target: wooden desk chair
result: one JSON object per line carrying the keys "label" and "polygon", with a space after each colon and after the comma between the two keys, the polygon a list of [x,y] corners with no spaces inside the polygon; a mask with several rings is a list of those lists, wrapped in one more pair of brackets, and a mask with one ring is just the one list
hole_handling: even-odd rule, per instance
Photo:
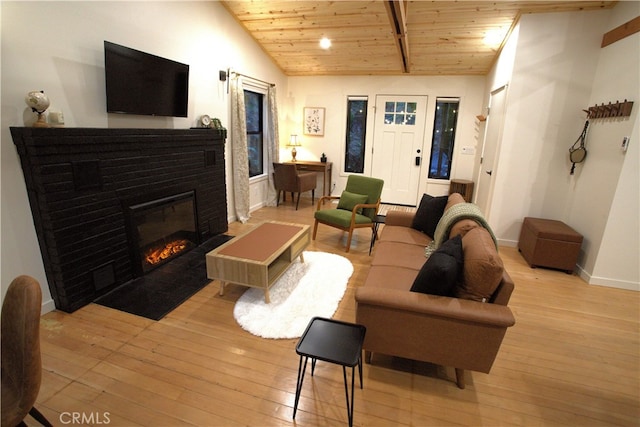
{"label": "wooden desk chair", "polygon": [[1,426],[11,426],[24,425],[23,421],[28,413],[44,426],[53,426],[34,406],[40,388],[42,367],[41,363],[39,329],[42,296],[39,283],[30,276],[19,276],[11,282],[3,301],[1,315],[1,343],[2,347],[1,362],[1,396],[2,400],[1,419]]}
{"label": "wooden desk chair", "polygon": [[296,210],[298,209],[301,192],[312,191],[312,205],[315,201],[316,175],[314,172],[305,172],[299,173],[294,164],[273,163],[274,173],[273,172],[275,189],[278,193],[277,198],[277,204],[279,207],[280,193],[283,192],[283,202],[286,201],[286,192],[291,192],[293,201],[294,193],[297,193]]}

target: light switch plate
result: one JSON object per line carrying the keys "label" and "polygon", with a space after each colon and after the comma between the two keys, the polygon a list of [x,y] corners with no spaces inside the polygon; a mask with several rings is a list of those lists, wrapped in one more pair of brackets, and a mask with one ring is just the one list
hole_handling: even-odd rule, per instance
{"label": "light switch plate", "polygon": [[621,148],[623,152],[626,152],[628,147],[629,141],[629,137],[627,136],[626,135],[623,139],[622,143]]}

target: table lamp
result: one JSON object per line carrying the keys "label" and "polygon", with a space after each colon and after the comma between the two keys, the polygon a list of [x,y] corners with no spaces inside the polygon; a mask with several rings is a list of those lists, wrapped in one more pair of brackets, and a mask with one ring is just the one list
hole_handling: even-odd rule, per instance
{"label": "table lamp", "polygon": [[292,161],[296,163],[296,156],[297,154],[296,147],[301,145],[298,141],[298,136],[294,134],[293,133],[290,137],[289,144],[288,142],[287,147],[292,147],[291,153],[292,155]]}

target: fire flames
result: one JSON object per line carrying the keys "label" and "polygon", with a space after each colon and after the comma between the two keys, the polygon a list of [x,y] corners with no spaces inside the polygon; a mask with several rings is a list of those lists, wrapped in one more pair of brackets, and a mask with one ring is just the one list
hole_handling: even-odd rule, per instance
{"label": "fire flames", "polygon": [[185,239],[178,239],[159,247],[151,249],[145,256],[145,261],[151,265],[155,265],[179,253],[187,248],[189,241]]}

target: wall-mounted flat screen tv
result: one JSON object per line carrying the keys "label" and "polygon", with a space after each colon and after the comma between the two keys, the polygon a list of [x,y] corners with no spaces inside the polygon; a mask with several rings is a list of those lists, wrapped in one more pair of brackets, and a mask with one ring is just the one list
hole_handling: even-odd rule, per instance
{"label": "wall-mounted flat screen tv", "polygon": [[130,48],[106,41],[104,41],[107,112],[143,115],[187,117],[189,78],[189,69],[188,65]]}

